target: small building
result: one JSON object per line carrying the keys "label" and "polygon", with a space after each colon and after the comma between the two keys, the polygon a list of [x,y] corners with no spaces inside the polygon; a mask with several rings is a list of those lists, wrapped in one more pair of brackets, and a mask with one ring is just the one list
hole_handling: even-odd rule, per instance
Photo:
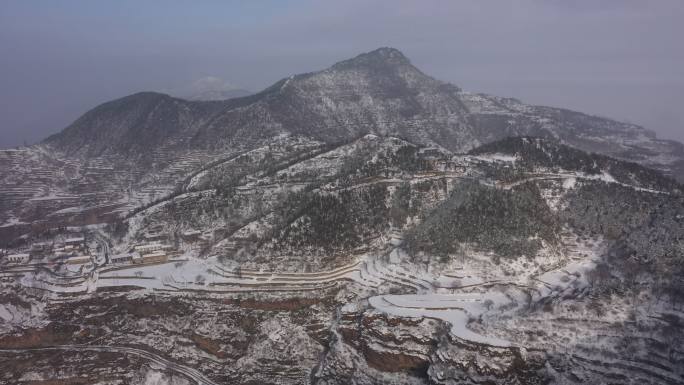
{"label": "small building", "polygon": [[68,247],[64,246],[65,247],[54,248],[53,252],[56,257],[65,257],[75,255],[75,252],[72,247]]}
{"label": "small building", "polygon": [[165,240],[166,239],[166,235],[162,233],[158,233],[150,232],[145,234],[143,237],[148,242]]}
{"label": "small building", "polygon": [[159,250],[152,253],[142,255],[142,256],[143,263],[156,263],[165,262],[169,259],[165,251]]}
{"label": "small building", "polygon": [[419,153],[422,157],[427,158],[439,158],[443,156],[444,156],[441,150],[437,148],[431,147],[429,148],[424,148],[419,150]]}
{"label": "small building", "polygon": [[10,283],[14,281],[15,279],[15,277],[10,275],[2,275],[4,276],[0,276],[0,282],[5,283]]}
{"label": "small building", "polygon": [[72,237],[74,238],[69,238],[65,240],[65,246],[70,246],[76,248],[84,246],[85,241],[84,237]]}
{"label": "small building", "polygon": [[200,237],[202,233],[198,230],[187,230],[182,233],[182,237],[184,241],[193,242],[199,240]]}
{"label": "small building", "polygon": [[52,250],[52,244],[45,242],[38,242],[40,243],[35,243],[31,245],[31,251],[36,252],[44,252]]}
{"label": "small building", "polygon": [[10,254],[6,256],[6,258],[9,263],[18,264],[25,264],[29,262],[30,256],[28,253],[20,253],[16,254]]}
{"label": "small building", "polygon": [[165,251],[161,250],[158,250],[153,252],[145,254],[141,254],[133,255],[131,260],[133,264],[147,264],[165,262],[169,259]]}
{"label": "small building", "polygon": [[167,250],[172,248],[172,246],[170,245],[164,244],[157,242],[152,242],[154,243],[149,243],[135,246],[134,249],[137,253],[144,254],[159,250]]}
{"label": "small building", "polygon": [[65,260],[66,264],[75,265],[80,265],[87,264],[91,262],[91,259],[89,255],[76,255],[70,257]]}
{"label": "small building", "polygon": [[132,257],[133,256],[124,254],[125,255],[117,255],[110,257],[111,262],[115,264],[121,264],[128,263],[132,262]]}

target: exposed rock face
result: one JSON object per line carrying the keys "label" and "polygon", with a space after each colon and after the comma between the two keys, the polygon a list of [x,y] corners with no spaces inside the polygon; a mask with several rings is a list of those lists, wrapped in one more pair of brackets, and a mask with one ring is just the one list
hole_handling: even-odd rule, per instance
{"label": "exposed rock face", "polygon": [[[319,383],[347,383],[355,381],[382,381],[382,373],[390,373],[397,384],[521,384],[547,384],[550,378],[546,371],[547,359],[544,351],[530,351],[517,347],[497,347],[470,342],[449,334],[447,325],[438,320],[426,318],[410,319],[390,316],[371,310],[358,310],[349,312],[342,311],[335,331],[338,336],[318,372]],[[353,357],[354,371],[348,365],[349,357]]]}
{"label": "exposed rock face", "polygon": [[545,352],[530,352],[523,348],[500,348],[483,345],[477,345],[467,341],[450,339],[441,343],[435,355],[435,360],[430,367],[428,373],[432,383],[453,385],[460,384],[489,384],[493,383],[516,384],[549,384],[550,378],[546,369],[547,361]]}
{"label": "exposed rock face", "polygon": [[[345,326],[342,322],[337,330],[343,337],[344,342],[353,346],[361,352],[370,367],[383,372],[403,372],[421,377],[425,375],[429,362],[429,357],[434,350],[435,326],[427,320],[417,321],[393,317],[381,313],[365,312],[357,316],[358,324]],[[356,326],[357,330],[349,327]]]}
{"label": "exposed rock face", "polygon": [[367,384],[380,383],[390,377],[395,383],[416,384],[426,383],[428,368],[430,364],[430,356],[435,349],[437,338],[437,329],[434,321],[424,320],[411,320],[388,316],[371,310],[343,310],[339,316],[338,322],[334,330],[336,337],[314,375],[315,382],[321,384],[337,384],[354,383]]}

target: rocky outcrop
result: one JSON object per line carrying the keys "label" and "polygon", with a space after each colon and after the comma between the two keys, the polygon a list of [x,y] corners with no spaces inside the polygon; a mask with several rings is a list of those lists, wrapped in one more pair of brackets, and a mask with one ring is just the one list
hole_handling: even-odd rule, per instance
{"label": "rocky outcrop", "polygon": [[341,383],[340,378],[350,381],[364,382],[389,378],[396,384],[443,384],[447,385],[466,384],[542,384],[548,379],[545,371],[546,355],[543,351],[530,351],[520,347],[496,347],[463,340],[449,333],[449,327],[444,321],[428,318],[408,318],[392,316],[372,310],[347,306],[340,314],[335,330],[337,338],[333,343],[315,377],[319,384]]}
{"label": "rocky outcrop", "polygon": [[546,355],[543,351],[530,351],[520,347],[512,347],[502,348],[473,343],[459,339],[449,335],[444,335],[441,340],[438,348],[432,358],[428,373],[431,383],[448,385],[467,384],[541,384],[548,383],[548,376],[545,371]]}

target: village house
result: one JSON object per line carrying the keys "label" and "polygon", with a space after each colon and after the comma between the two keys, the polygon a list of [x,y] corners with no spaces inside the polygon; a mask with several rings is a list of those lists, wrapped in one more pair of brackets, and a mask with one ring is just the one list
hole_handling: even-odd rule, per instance
{"label": "village house", "polygon": [[61,257],[70,256],[75,254],[75,251],[73,247],[69,246],[61,246],[63,247],[58,247],[53,250],[54,255],[57,257]]}
{"label": "village house", "polygon": [[132,259],[132,263],[137,264],[142,264],[157,263],[166,262],[168,259],[166,252],[162,250],[158,250],[150,253],[137,255],[133,255]]}
{"label": "village house", "polygon": [[75,265],[81,265],[86,264],[91,262],[91,259],[89,255],[76,255],[68,258],[65,261],[66,264]]}
{"label": "village house", "polygon": [[4,276],[0,276],[0,282],[5,283],[7,283],[14,282],[15,278],[14,276],[8,275],[2,275]]}
{"label": "village house", "polygon": [[156,263],[165,262],[169,259],[165,251],[159,250],[152,253],[142,255],[143,263]]}
{"label": "village house", "polygon": [[39,242],[37,243],[33,243],[31,246],[31,252],[34,253],[40,254],[46,252],[48,252],[52,250],[52,245],[51,243],[43,242]]}
{"label": "village house", "polygon": [[71,237],[73,238],[69,238],[64,241],[65,245],[65,247],[77,248],[81,248],[85,245],[85,241],[84,237]]}
{"label": "village house", "polygon": [[131,255],[127,255],[123,254],[125,255],[117,255],[110,257],[111,262],[114,264],[121,264],[128,263],[132,261],[132,257]]}
{"label": "village house", "polygon": [[135,246],[134,245],[134,250],[139,253],[143,254],[159,250],[168,250],[172,248],[172,246],[170,245],[164,244],[157,242],[153,242],[151,243],[143,244]]}
{"label": "village house", "polygon": [[28,253],[20,253],[16,254],[10,254],[6,256],[6,260],[10,263],[15,264],[25,264],[29,262],[30,256]]}
{"label": "village house", "polygon": [[162,233],[150,232],[145,234],[144,234],[143,238],[148,242],[159,241],[164,240],[166,239],[166,235]]}
{"label": "village house", "polygon": [[430,147],[426,148],[419,149],[419,153],[422,157],[427,158],[439,158],[443,156],[443,153],[437,148]]}

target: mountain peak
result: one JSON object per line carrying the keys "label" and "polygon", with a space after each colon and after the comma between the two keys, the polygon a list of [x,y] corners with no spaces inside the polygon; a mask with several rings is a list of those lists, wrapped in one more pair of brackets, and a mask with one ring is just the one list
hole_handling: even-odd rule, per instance
{"label": "mountain peak", "polygon": [[382,47],[375,50],[361,54],[353,58],[336,63],[332,68],[335,69],[345,69],[357,67],[390,67],[411,65],[410,61],[402,52],[397,49],[389,47]]}
{"label": "mountain peak", "polygon": [[377,57],[382,58],[388,60],[402,60],[408,62],[408,60],[403,53],[399,50],[395,48],[391,47],[382,47],[366,53],[361,54],[357,57],[366,56]]}

